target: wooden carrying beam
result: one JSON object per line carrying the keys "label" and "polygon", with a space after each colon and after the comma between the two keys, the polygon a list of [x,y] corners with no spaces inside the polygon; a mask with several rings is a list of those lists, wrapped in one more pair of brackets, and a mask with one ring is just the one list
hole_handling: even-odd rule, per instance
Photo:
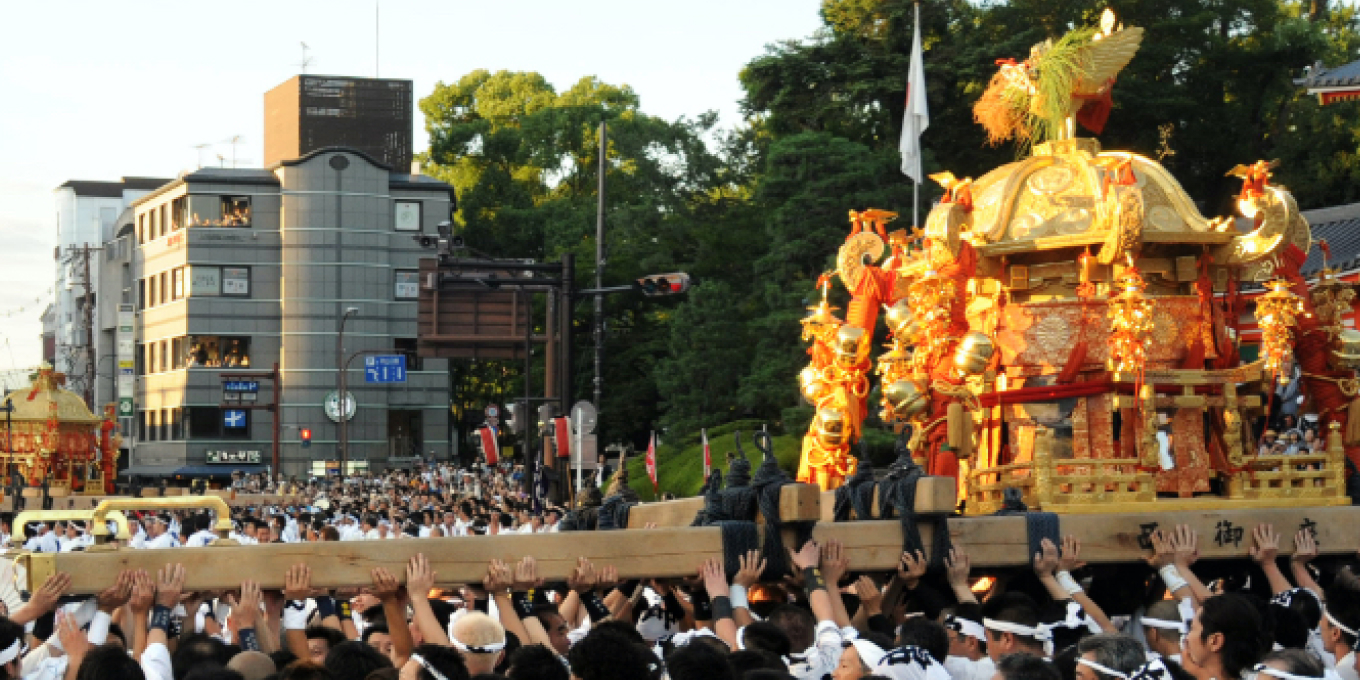
{"label": "wooden carrying beam", "polygon": [[[703,509],[705,500],[702,496],[676,500],[639,504],[629,510],[628,529],[640,529],[652,522],[657,528],[690,526],[699,511]],[[823,517],[821,490],[814,484],[791,484],[780,488],[780,518],[785,521],[818,521]]]}
{"label": "wooden carrying beam", "polygon": [[[538,559],[540,577],[563,581],[579,556],[617,567],[622,578],[693,576],[703,559],[723,557],[721,529],[713,527],[627,531],[585,532],[380,541],[332,542],[151,550],[121,549],[23,555],[20,561],[28,569],[25,584],[30,592],[57,570],[72,575],[72,593],[95,593],[111,585],[121,569],[155,570],[169,563],[184,563],[188,574],[187,590],[235,589],[243,578],[255,579],[265,588],[280,588],[287,567],[304,562],[311,566],[315,587],[351,587],[371,584],[370,569],[383,566],[403,580],[406,561],[417,552],[429,558],[440,585],[480,582],[491,559],[513,561],[530,554]],[[1360,507],[1216,509],[1060,516],[1060,534],[1076,536],[1082,543],[1082,558],[1089,563],[1140,562],[1150,554],[1149,534],[1156,529],[1168,530],[1185,523],[1199,533],[1199,552],[1203,559],[1248,558],[1255,525],[1269,522],[1282,536],[1280,554],[1293,554],[1293,534],[1301,529],[1314,532],[1321,554],[1352,554],[1356,549],[1352,528],[1360,521]],[[1031,563],[1025,516],[950,517],[948,524],[953,544],[968,550],[974,568],[1026,567]],[[813,535],[819,541],[836,538],[846,546],[854,570],[885,571],[897,568],[903,546],[900,525],[895,519],[818,524]],[[927,549],[934,544],[933,524],[924,522],[918,527]]]}

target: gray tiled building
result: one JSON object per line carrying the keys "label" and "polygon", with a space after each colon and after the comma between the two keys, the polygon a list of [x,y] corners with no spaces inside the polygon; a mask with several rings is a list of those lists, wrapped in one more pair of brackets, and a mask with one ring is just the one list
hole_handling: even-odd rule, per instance
{"label": "gray tiled building", "polygon": [[[335,460],[340,427],[323,411],[323,400],[337,385],[336,334],[345,309],[360,309],[345,324],[345,351],[393,349],[408,355],[407,383],[366,384],[362,356],[354,360],[346,378],[358,410],[349,424],[349,459],[374,468],[417,455],[449,455],[448,375],[446,361],[415,358],[417,270],[422,251],[412,237],[450,218],[453,187],[431,178],[394,171],[359,150],[325,147],[263,169],[203,168],[164,185],[133,203],[128,253],[136,287],[136,413],[131,473],[195,475],[223,460],[270,462],[272,415],[266,410],[249,411],[243,419],[221,407],[223,375],[268,371],[276,361],[281,366],[281,473],[299,475],[320,470],[320,461]],[[303,427],[313,431],[312,447],[302,449],[299,436]],[[270,399],[268,381],[260,382],[260,404]]]}

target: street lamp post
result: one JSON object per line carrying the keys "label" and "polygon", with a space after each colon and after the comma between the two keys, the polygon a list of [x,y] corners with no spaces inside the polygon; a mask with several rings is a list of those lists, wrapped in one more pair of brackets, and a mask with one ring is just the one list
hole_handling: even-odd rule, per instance
{"label": "street lamp post", "polygon": [[348,454],[347,381],[343,342],[345,323],[350,316],[356,314],[360,311],[358,307],[347,307],[340,320],[337,338],[337,365],[338,383],[337,412],[339,428],[339,448],[341,467],[340,473],[342,481],[347,474],[348,468],[347,462]]}

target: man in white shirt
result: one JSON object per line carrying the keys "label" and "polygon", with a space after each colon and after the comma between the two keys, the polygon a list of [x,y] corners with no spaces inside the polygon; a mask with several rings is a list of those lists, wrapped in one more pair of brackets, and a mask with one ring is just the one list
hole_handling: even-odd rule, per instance
{"label": "man in white shirt", "polygon": [[36,530],[37,534],[24,545],[26,550],[53,553],[60,552],[60,546],[56,535],[54,535],[46,522],[38,522],[30,525],[30,529]]}
{"label": "man in white shirt", "polygon": [[207,515],[201,514],[188,517],[185,522],[185,529],[192,532],[185,541],[184,546],[189,547],[206,547],[214,541],[217,535],[211,530],[212,518]]}
{"label": "man in white shirt", "polygon": [[361,526],[363,540],[377,540],[381,537],[378,530],[378,526],[372,517],[366,515],[362,521]]}
{"label": "man in white shirt", "polygon": [[179,541],[169,532],[170,518],[166,515],[157,515],[152,525],[152,535],[145,545],[146,549],[159,549],[179,547]]}

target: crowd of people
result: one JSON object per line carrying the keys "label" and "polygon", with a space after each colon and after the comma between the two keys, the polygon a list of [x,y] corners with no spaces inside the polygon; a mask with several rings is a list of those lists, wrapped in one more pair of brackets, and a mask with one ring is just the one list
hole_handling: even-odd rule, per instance
{"label": "crowd of people", "polygon": [[[422,554],[412,558],[401,575],[376,567],[366,588],[337,590],[315,587],[307,563],[287,569],[281,590],[261,589],[247,564],[239,587],[229,592],[185,592],[186,569],[171,563],[157,573],[125,571],[93,598],[68,597],[69,577],[58,572],[27,597],[15,590],[13,573],[0,573],[0,668],[6,677],[81,680],[494,680],[762,680],[766,679],[1053,680],[1359,680],[1355,650],[1360,629],[1360,579],[1354,558],[1322,558],[1307,527],[1292,537],[1295,549],[1287,561],[1279,555],[1282,536],[1267,524],[1250,532],[1251,560],[1197,563],[1199,537],[1186,526],[1147,536],[1146,563],[1085,566],[1078,540],[1044,541],[1029,570],[979,573],[971,565],[967,546],[956,545],[934,570],[927,554],[905,552],[895,573],[861,572],[837,541],[808,542],[777,561],[749,551],[732,574],[716,559],[697,565],[687,579],[620,579],[618,566],[579,559],[566,582],[544,582],[533,555],[514,563],[490,562],[480,583],[453,584],[442,581]],[[512,468],[463,470],[434,466],[414,471],[298,484],[305,506],[241,510],[233,537],[243,543],[438,537],[558,530],[560,508],[534,506],[523,474]],[[149,515],[129,544],[147,548],[205,545],[215,539],[208,514]],[[83,550],[81,527],[39,527],[30,549]],[[788,573],[772,574],[774,561],[787,562]]]}

